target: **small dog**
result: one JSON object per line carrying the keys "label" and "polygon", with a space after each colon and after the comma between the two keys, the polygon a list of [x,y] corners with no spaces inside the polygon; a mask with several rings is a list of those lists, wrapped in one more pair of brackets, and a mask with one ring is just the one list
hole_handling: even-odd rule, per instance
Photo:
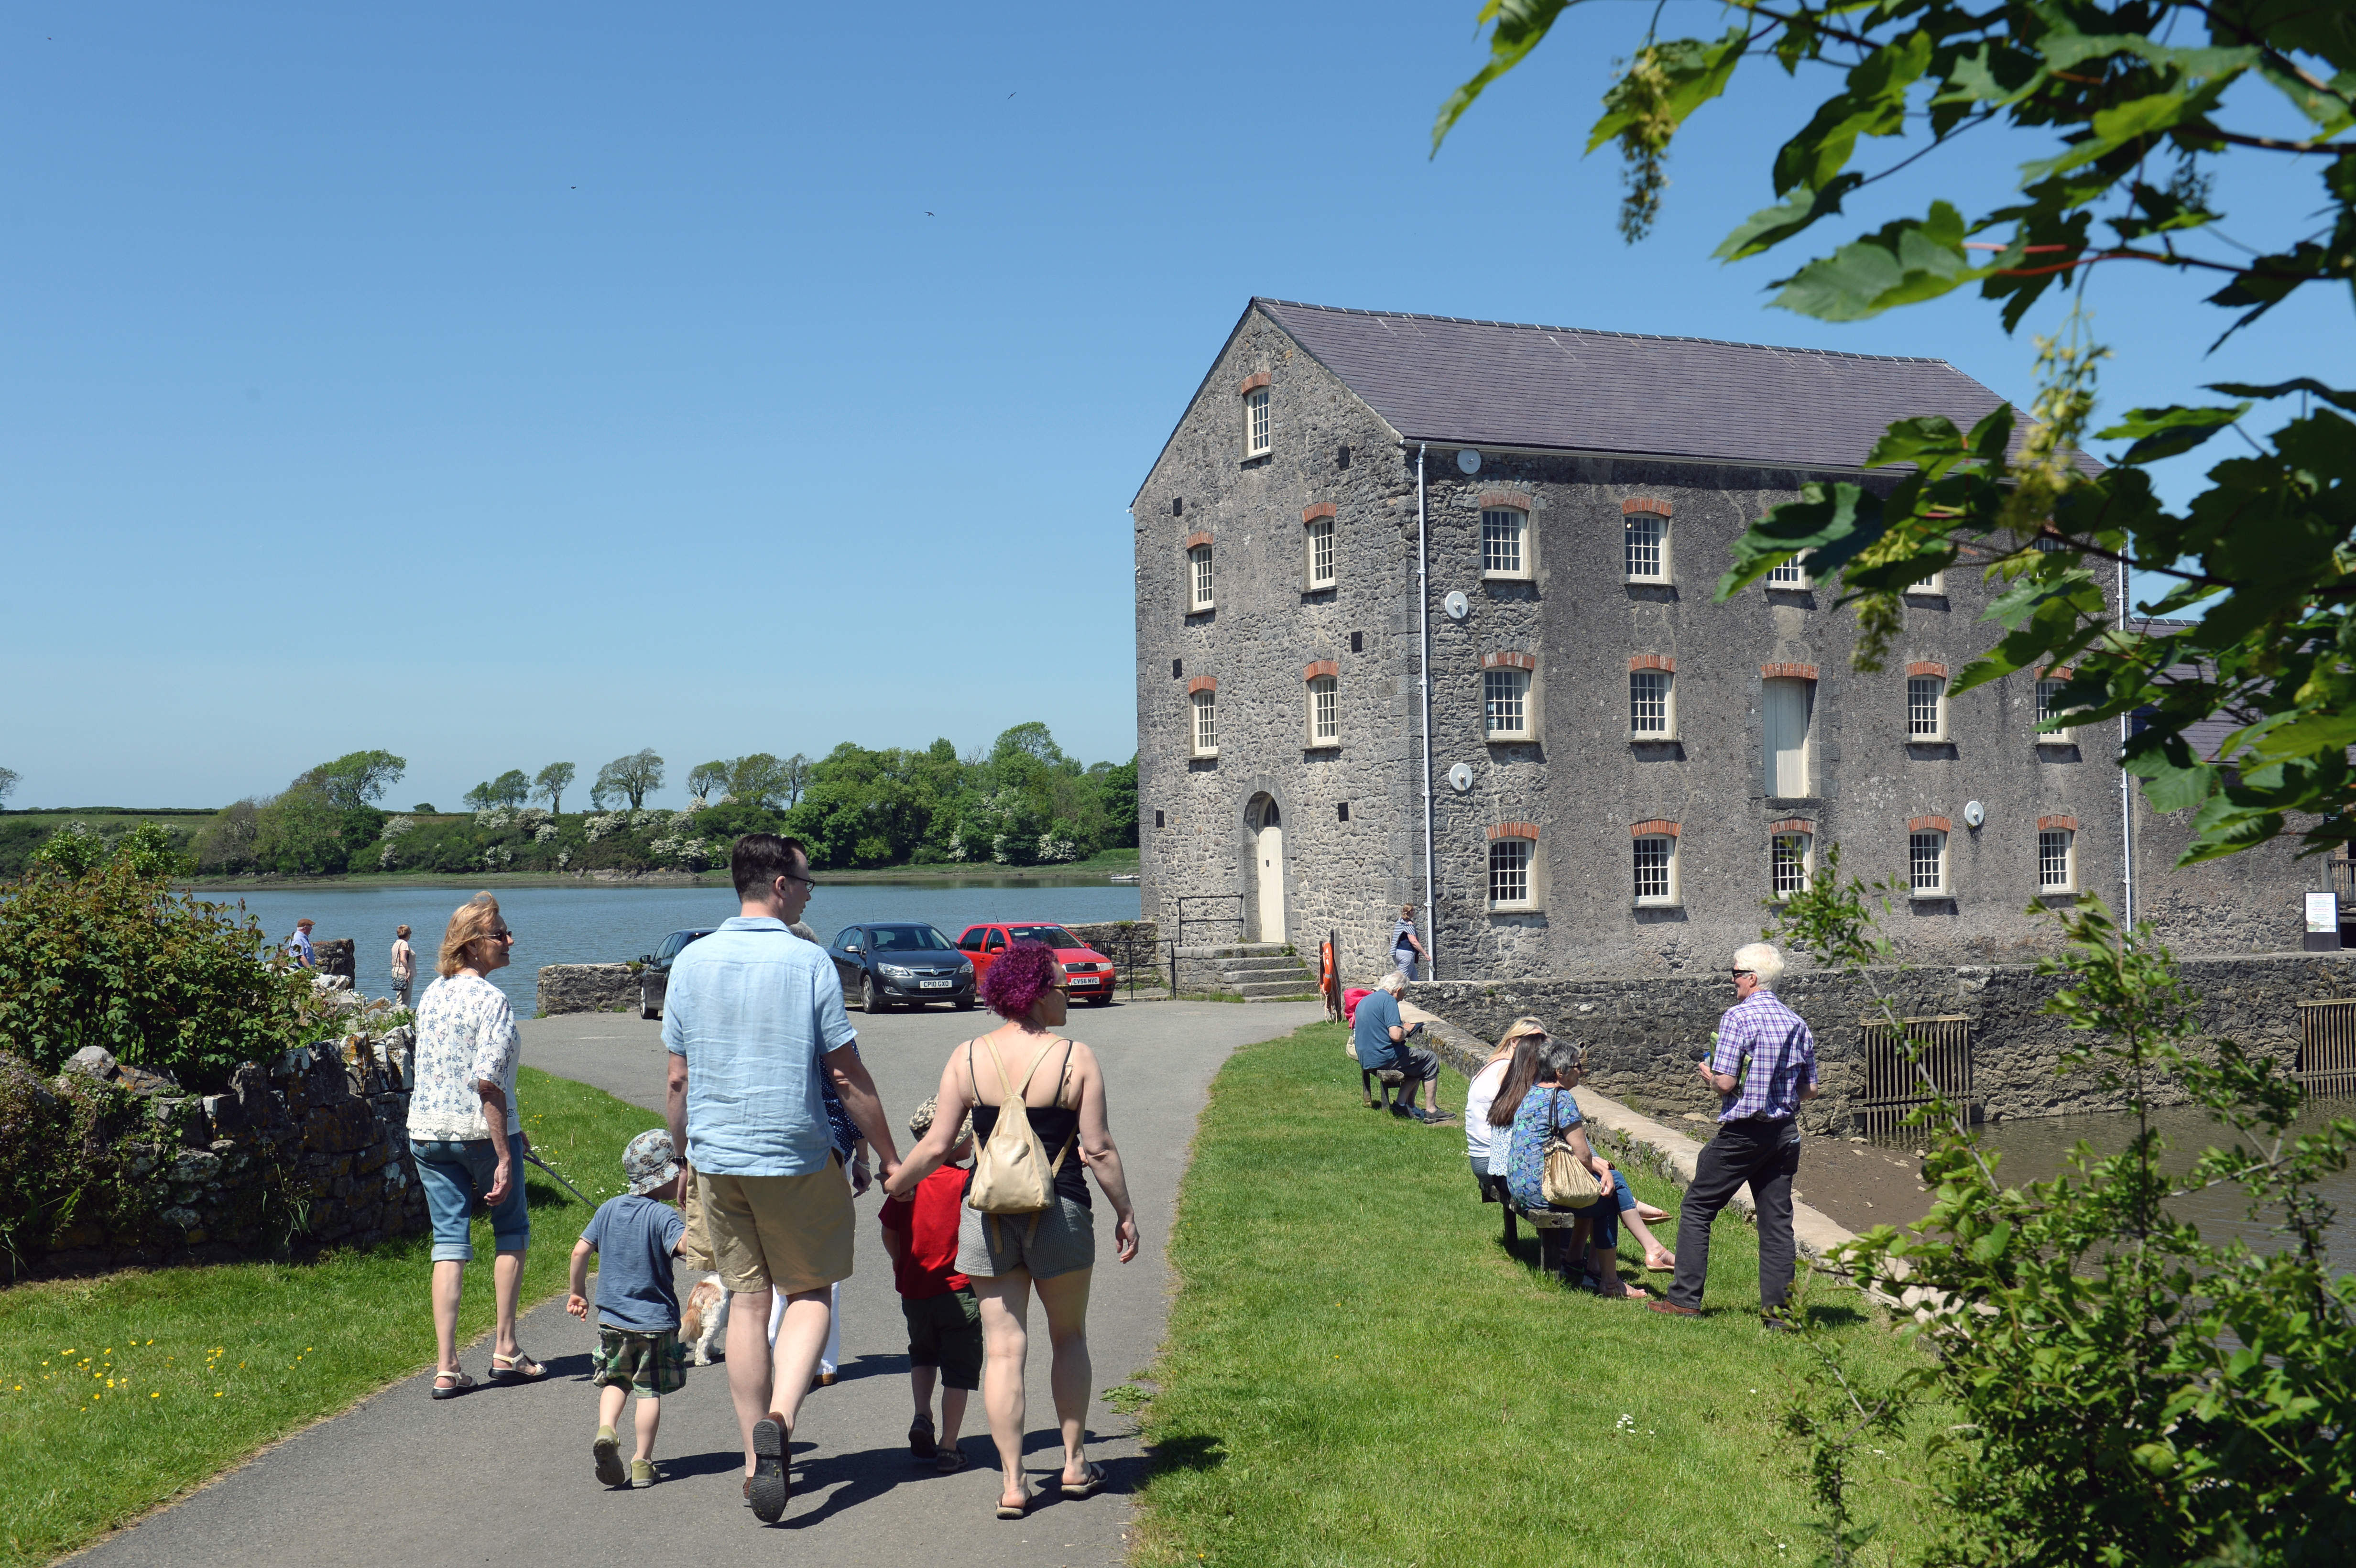
{"label": "small dog", "polygon": [[724,1358],[725,1331],[730,1313],[730,1296],[717,1273],[708,1274],[693,1286],[682,1305],[680,1339],[691,1349],[691,1365],[710,1366],[717,1356]]}

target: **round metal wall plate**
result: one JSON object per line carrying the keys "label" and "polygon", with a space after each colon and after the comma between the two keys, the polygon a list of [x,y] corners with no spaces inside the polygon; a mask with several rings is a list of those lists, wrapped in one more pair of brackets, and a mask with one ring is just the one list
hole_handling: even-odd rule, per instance
{"label": "round metal wall plate", "polygon": [[1462,793],[1469,791],[1473,782],[1472,771],[1469,764],[1460,762],[1451,768],[1448,776],[1449,782],[1457,792]]}
{"label": "round metal wall plate", "polygon": [[1965,823],[1970,827],[1976,828],[1982,826],[1986,817],[1986,810],[1984,805],[1976,799],[1966,803],[1963,811],[1963,816]]}
{"label": "round metal wall plate", "polygon": [[1462,449],[1457,455],[1457,463],[1462,472],[1468,475],[1474,475],[1480,471],[1483,461],[1481,453],[1475,449]]}
{"label": "round metal wall plate", "polygon": [[1469,602],[1462,591],[1451,591],[1444,597],[1443,605],[1446,613],[1452,620],[1462,621],[1469,613]]}

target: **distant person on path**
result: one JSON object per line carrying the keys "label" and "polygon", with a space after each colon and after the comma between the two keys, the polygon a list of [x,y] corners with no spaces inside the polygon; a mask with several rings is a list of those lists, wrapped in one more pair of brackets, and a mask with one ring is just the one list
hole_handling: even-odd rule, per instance
{"label": "distant person on path", "polygon": [[395,1000],[402,1008],[412,1007],[412,989],[414,976],[415,955],[409,941],[412,928],[407,923],[397,926],[396,939],[391,947],[390,970]]}
{"label": "distant person on path", "polygon": [[316,968],[316,959],[311,935],[316,923],[308,917],[298,920],[294,933],[284,944],[284,952],[299,966],[308,969]]}
{"label": "distant person on path", "polygon": [[[940,1166],[917,1185],[912,1199],[884,1200],[880,1217],[884,1243],[892,1258],[908,1333],[910,1372],[916,1413],[907,1435],[912,1453],[945,1476],[961,1470],[968,1461],[958,1445],[969,1393],[980,1390],[984,1351],[978,1300],[968,1275],[956,1271],[968,1171],[963,1165],[971,1151],[971,1115],[968,1113]],[[938,1100],[927,1099],[907,1123],[920,1148],[934,1122]],[[931,1410],[936,1381],[942,1386],[940,1420],[937,1427]]]}
{"label": "distant person on path", "polygon": [[[661,1478],[651,1459],[660,1420],[660,1397],[684,1387],[686,1354],[679,1337],[680,1315],[672,1260],[684,1250],[685,1223],[672,1203],[679,1194],[682,1172],[669,1132],[655,1128],[637,1136],[623,1152],[623,1166],[629,1190],[601,1204],[571,1254],[568,1313],[587,1321],[587,1262],[593,1252],[600,1260],[596,1296],[598,1342],[590,1379],[600,1389],[598,1424],[592,1445],[596,1479],[610,1488],[647,1488]],[[621,1464],[616,1429],[625,1400],[636,1387],[635,1456],[626,1469]]]}
{"label": "distant person on path", "polygon": [[1786,1300],[1795,1266],[1792,1190],[1801,1155],[1797,1106],[1819,1093],[1815,1040],[1807,1024],[1778,999],[1772,988],[1784,973],[1784,959],[1773,945],[1757,942],[1736,950],[1731,966],[1737,1002],[1722,1015],[1712,1056],[1697,1065],[1697,1073],[1722,1098],[1717,1135],[1697,1155],[1696,1176],[1687,1190],[1679,1220],[1679,1253],[1673,1285],[1652,1310],[1676,1316],[1698,1316],[1706,1285],[1711,1223],[1738,1189],[1751,1186],[1758,1229],[1762,1309],[1772,1326]]}
{"label": "distant person on path", "polygon": [[[887,1177],[897,1166],[895,1148],[871,1078],[856,1055],[836,971],[822,950],[790,934],[813,889],[805,851],[797,840],[755,833],[736,841],[731,869],[742,912],[679,954],[670,975],[661,1033],[669,1056],[667,1109],[673,1143],[688,1151],[704,1224],[723,1284],[731,1293],[726,1360],[730,1391],[745,1444],[744,1499],[765,1523],[782,1518],[790,1490],[786,1461],[793,1424],[828,1336],[832,1286],[853,1273],[853,1216],[850,1186],[837,1163],[820,1089],[821,1074],[830,1076],[851,1120],[876,1150]],[[775,1345],[765,1344],[774,1290],[787,1300]]]}
{"label": "distant person on path", "polygon": [[1409,904],[1403,906],[1392,935],[1391,953],[1396,967],[1408,982],[1419,979],[1419,964],[1425,956],[1425,951],[1418,936],[1414,919],[1415,906]]}
{"label": "distant person on path", "polygon": [[969,1278],[978,1299],[985,1345],[985,1406],[1002,1475],[997,1518],[1021,1520],[1033,1499],[1022,1466],[1026,1414],[1024,1375],[1030,1295],[1034,1285],[1045,1312],[1052,1348],[1051,1388],[1065,1451],[1059,1488],[1066,1500],[1094,1496],[1104,1485],[1103,1471],[1085,1456],[1085,1419],[1094,1378],[1085,1323],[1097,1246],[1084,1165],[1115,1211],[1117,1259],[1126,1264],[1138,1253],[1138,1229],[1119,1157],[1110,1136],[1103,1074],[1091,1049],[1052,1033],[1066,1021],[1066,976],[1050,948],[1016,941],[995,960],[983,977],[980,999],[1007,1021],[991,1033],[958,1047],[944,1068],[930,1130],[885,1183],[886,1197],[905,1200],[948,1157],[969,1110],[976,1148],[986,1148],[1005,1103],[1019,1096],[1038,1147],[1053,1173],[1050,1206],[1032,1216],[962,1211],[956,1269]]}
{"label": "distant person on path", "polygon": [[469,1220],[477,1199],[488,1209],[494,1236],[495,1344],[490,1377],[495,1381],[532,1381],[546,1370],[519,1349],[515,1332],[517,1301],[530,1229],[521,1168],[529,1148],[515,1093],[521,1045],[511,1007],[487,975],[509,965],[514,938],[491,894],[481,893],[454,912],[440,947],[436,978],[418,1001],[413,1088],[407,1114],[412,1150],[432,1220],[432,1302],[438,1352],[433,1398],[450,1398],[476,1385],[458,1365],[455,1338],[466,1264],[473,1259]]}
{"label": "distant person on path", "polygon": [[[1405,1104],[1393,1106],[1394,1115],[1436,1125],[1448,1119],[1437,1101],[1440,1062],[1433,1051],[1406,1043],[1410,1030],[1402,1019],[1398,1000],[1407,978],[1397,971],[1379,981],[1376,989],[1357,1000],[1353,1025],[1353,1046],[1360,1067],[1371,1070],[1396,1070],[1404,1073],[1410,1085]],[[1426,1109],[1415,1110],[1413,1084],[1420,1083]]]}

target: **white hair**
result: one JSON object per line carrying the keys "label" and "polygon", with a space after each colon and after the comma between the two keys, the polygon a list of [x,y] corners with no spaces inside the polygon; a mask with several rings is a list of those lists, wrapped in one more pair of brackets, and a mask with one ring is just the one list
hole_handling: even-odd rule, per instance
{"label": "white hair", "polygon": [[1386,991],[1396,998],[1402,994],[1408,982],[1402,971],[1394,970],[1377,982],[1376,988]]}
{"label": "white hair", "polygon": [[1762,988],[1773,989],[1785,972],[1785,960],[1777,948],[1769,944],[1762,942],[1747,944],[1738,949],[1733,955],[1733,968],[1753,972]]}

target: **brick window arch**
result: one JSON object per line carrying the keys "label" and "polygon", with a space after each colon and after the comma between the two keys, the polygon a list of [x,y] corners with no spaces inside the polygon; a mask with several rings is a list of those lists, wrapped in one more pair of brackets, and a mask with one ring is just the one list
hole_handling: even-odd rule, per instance
{"label": "brick window arch", "polygon": [[1247,458],[1265,455],[1272,452],[1271,375],[1262,370],[1247,377],[1242,383],[1240,390],[1243,416],[1244,452]]}
{"label": "brick window arch", "polygon": [[1306,745],[1312,748],[1339,747],[1341,741],[1338,699],[1338,662],[1331,659],[1315,661],[1303,668],[1306,697]]}
{"label": "brick window arch", "polygon": [[1304,589],[1317,591],[1334,587],[1338,581],[1338,560],[1337,543],[1338,507],[1333,502],[1320,502],[1305,507],[1302,514],[1304,528]]}
{"label": "brick window arch", "polygon": [[1795,817],[1769,823],[1771,862],[1771,894],[1779,901],[1805,891],[1812,883],[1814,869],[1813,854],[1815,827],[1811,819]]}
{"label": "brick window arch", "polygon": [[1672,508],[1668,501],[1649,497],[1630,497],[1622,501],[1623,525],[1623,576],[1631,583],[1666,583],[1672,580],[1670,522]]}
{"label": "brick window arch", "polygon": [[1681,902],[1678,848],[1680,837],[1680,824],[1664,819],[1655,819],[1632,825],[1633,869],[1632,901],[1638,907],[1668,907]]}
{"label": "brick window arch", "polygon": [[1520,742],[1538,738],[1537,676],[1537,662],[1534,655],[1518,651],[1497,651],[1483,655],[1481,662],[1483,732],[1487,741]]}
{"label": "brick window arch", "polygon": [[1676,660],[1668,656],[1648,654],[1633,656],[1628,661],[1629,741],[1667,741],[1676,740]]}
{"label": "brick window arch", "polygon": [[1488,904],[1492,910],[1513,912],[1534,910],[1542,905],[1542,872],[1537,851],[1540,830],[1537,824],[1522,821],[1509,821],[1492,826],[1487,832]]}
{"label": "brick window arch", "polygon": [[1215,758],[1217,754],[1217,731],[1216,723],[1217,681],[1215,677],[1199,676],[1189,678],[1187,685],[1189,735],[1189,752],[1195,757]]}
{"label": "brick window arch", "polygon": [[1526,581],[1534,576],[1536,539],[1532,522],[1534,501],[1528,494],[1507,491],[1491,491],[1479,496],[1482,527],[1482,575],[1484,580]]}
{"label": "brick window arch", "polygon": [[1185,563],[1183,591],[1183,613],[1187,614],[1204,613],[1215,608],[1214,534],[1205,530],[1198,530],[1186,536],[1181,545]]}

